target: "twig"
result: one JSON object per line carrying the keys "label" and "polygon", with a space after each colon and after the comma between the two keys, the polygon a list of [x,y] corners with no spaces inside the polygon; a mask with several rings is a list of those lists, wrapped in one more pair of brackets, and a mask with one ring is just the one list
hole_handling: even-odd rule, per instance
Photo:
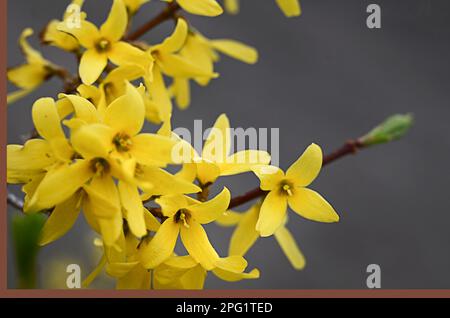
{"label": "twig", "polygon": [[136,40],[149,31],[163,22],[172,18],[175,14],[181,7],[174,1],[168,4],[164,11],[163,11],[155,17],[140,27],[130,34],[124,39],[127,41],[134,41]]}

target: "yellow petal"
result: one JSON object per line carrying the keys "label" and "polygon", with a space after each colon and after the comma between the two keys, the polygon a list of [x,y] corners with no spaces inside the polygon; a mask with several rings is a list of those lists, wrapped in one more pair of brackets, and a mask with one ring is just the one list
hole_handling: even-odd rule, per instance
{"label": "yellow petal", "polygon": [[259,234],[256,230],[256,225],[258,220],[260,207],[259,204],[250,208],[248,211],[241,215],[241,219],[238,224],[232,235],[230,242],[229,251],[229,255],[240,255],[244,256],[248,251],[255,243],[259,236]]}
{"label": "yellow petal", "polygon": [[282,170],[277,167],[273,166],[262,165],[260,166],[253,166],[251,169],[260,180],[260,188],[266,191],[270,191],[278,188],[279,183],[284,179],[284,174]]}
{"label": "yellow petal", "polygon": [[177,78],[174,78],[173,87],[174,93],[178,107],[183,110],[187,108],[190,104],[191,97],[190,96],[190,87],[189,80],[186,78],[175,77]]}
{"label": "yellow petal", "polygon": [[18,90],[11,93],[8,93],[7,98],[7,104],[9,105],[25,97],[35,90],[35,88],[32,88],[28,89]]}
{"label": "yellow petal", "polygon": [[30,202],[29,211],[38,211],[52,207],[67,200],[71,196],[87,182],[91,178],[92,174],[89,162],[85,160],[80,160],[75,163],[70,165],[62,165],[49,171],[38,187],[33,197]]}
{"label": "yellow petal", "polygon": [[100,119],[98,112],[95,106],[87,99],[77,95],[60,94],[60,98],[64,97],[68,99],[72,105],[76,115],[76,117],[80,119],[89,124],[94,123],[99,123]]}
{"label": "yellow petal", "polygon": [[112,44],[110,51],[108,51],[108,57],[114,64],[119,65],[135,65],[140,68],[145,72],[150,72],[153,65],[153,59],[151,55],[130,44],[121,41],[116,43]]}
{"label": "yellow petal", "polygon": [[140,249],[141,262],[145,268],[154,268],[159,265],[171,256],[174,250],[180,229],[180,226],[175,222],[173,218],[170,218],[163,222],[156,234],[148,244]]}
{"label": "yellow petal", "polygon": [[136,158],[137,162],[146,165],[164,166],[174,161],[173,159],[172,150],[176,142],[170,138],[154,134],[140,134],[132,138],[132,146],[129,152]]}
{"label": "yellow petal", "polygon": [[231,144],[230,137],[230,124],[228,118],[225,114],[221,114],[217,119],[206,140],[204,146],[202,154],[203,158],[212,162],[224,162],[229,152]]}
{"label": "yellow petal", "polygon": [[109,127],[105,125],[101,124],[93,124],[89,125],[84,125],[75,130],[72,134],[71,142],[75,150],[85,158],[90,159],[98,157],[107,158],[109,154],[113,148],[113,140],[114,134],[113,130]]}
{"label": "yellow petal", "polygon": [[118,82],[126,80],[129,81],[133,81],[143,76],[145,73],[144,69],[138,65],[127,64],[116,67],[105,77],[103,83],[111,83]]}
{"label": "yellow petal", "polygon": [[290,208],[300,215],[308,219],[315,221],[328,223],[335,222],[339,222],[339,217],[333,208],[321,195],[314,191],[306,188],[296,188],[293,195],[288,197],[290,198],[288,200]]}
{"label": "yellow petal", "polygon": [[136,135],[141,130],[144,123],[145,107],[142,99],[137,89],[130,84],[127,84],[127,90],[126,94],[120,97],[111,103],[106,110],[105,119],[105,123],[111,126],[118,132],[125,133],[132,137]]}
{"label": "yellow petal", "polygon": [[144,219],[147,230],[155,232],[159,229],[160,225],[160,223],[153,214],[151,214],[145,207],[144,209]]}
{"label": "yellow petal", "polygon": [[215,40],[211,40],[210,42],[214,49],[233,58],[249,64],[255,64],[258,60],[258,51],[254,48],[237,41],[224,39],[219,39]]}
{"label": "yellow petal", "polygon": [[200,161],[202,162],[197,163],[197,177],[201,184],[205,185],[208,184],[215,182],[216,180],[220,175],[220,169],[218,165],[217,164],[205,161]]}
{"label": "yellow petal", "polygon": [[276,0],[277,3],[280,8],[287,17],[291,17],[298,16],[301,14],[301,9],[300,5],[299,0]]}
{"label": "yellow petal", "polygon": [[251,168],[256,165],[266,165],[270,163],[271,157],[266,151],[250,150],[243,150],[245,151],[240,151],[226,158],[225,163],[219,163],[220,171],[221,176],[233,175],[249,171],[251,171]]}
{"label": "yellow petal", "polygon": [[322,165],[322,159],[323,157],[321,148],[315,144],[311,144],[304,152],[295,163],[292,164],[286,173],[286,177],[293,180],[295,185],[305,187],[312,183],[319,173]]}
{"label": "yellow petal", "polygon": [[32,29],[30,28],[26,28],[21,34],[21,35],[19,39],[19,44],[24,55],[29,65],[30,64],[49,64],[42,56],[40,52],[31,47],[28,42],[27,39],[29,37],[34,33]]}
{"label": "yellow petal", "polygon": [[150,1],[151,0],[124,0],[125,5],[126,5],[128,10],[131,15],[133,15],[139,10],[141,6]]}
{"label": "yellow petal", "polygon": [[72,35],[59,31],[58,28],[60,21],[53,20],[48,23],[46,28],[42,34],[42,40],[44,44],[55,46],[66,51],[75,51],[79,46],[78,41]]}
{"label": "yellow petal", "polygon": [[136,262],[116,263],[111,263],[107,264],[106,268],[106,272],[111,276],[117,278],[121,278],[128,274],[131,271],[140,263],[136,261]]}
{"label": "yellow petal", "polygon": [[262,237],[266,237],[272,235],[279,227],[283,222],[286,215],[287,203],[287,198],[285,195],[281,195],[278,191],[275,190],[268,193],[262,204],[258,221],[256,226],[256,230],[259,231]]}
{"label": "yellow petal", "polygon": [[56,240],[61,237],[69,231],[75,223],[78,217],[80,211],[81,205],[82,195],[73,195],[67,200],[57,205],[50,215],[43,228],[42,229],[41,235],[39,243],[42,246],[50,243]]}
{"label": "yellow petal", "polygon": [[160,114],[159,115],[162,121],[169,121],[172,113],[172,104],[163,76],[159,67],[157,64],[155,64],[152,71],[152,76],[153,80],[151,82],[147,77],[145,80],[147,88],[154,103],[158,106]]}
{"label": "yellow petal", "polygon": [[285,226],[281,226],[275,233],[275,237],[281,248],[293,267],[297,270],[303,269],[305,265],[305,259],[293,237],[289,230]]}
{"label": "yellow petal", "polygon": [[218,195],[209,201],[200,203],[195,205],[189,206],[188,209],[191,212],[193,219],[201,224],[207,224],[214,221],[222,215],[228,208],[231,196],[230,191],[225,187]]}
{"label": "yellow petal", "polygon": [[181,225],[181,238],[184,245],[186,249],[193,258],[199,263],[207,270],[213,269],[219,257],[213,246],[210,243],[206,233],[202,226],[198,223],[192,220],[189,224],[189,228]]}
{"label": "yellow petal", "polygon": [[189,0],[177,0],[178,3],[183,9],[192,14],[207,16],[217,16],[223,13],[223,10],[219,4],[214,0],[203,0],[199,1],[199,0],[195,1]]}
{"label": "yellow petal", "polygon": [[137,187],[125,182],[119,180],[118,187],[124,213],[131,231],[136,237],[142,237],[147,234],[146,226],[144,216],[144,207],[139,194]]}
{"label": "yellow petal", "polygon": [[56,138],[65,138],[65,136],[60,123],[60,118],[56,108],[55,101],[51,98],[40,98],[33,104],[32,113],[33,120],[35,127],[39,134],[41,136],[45,139],[50,140]]}
{"label": "yellow petal", "polygon": [[226,11],[231,14],[237,14],[239,11],[239,0],[225,0],[224,4],[225,8]]}
{"label": "yellow petal", "polygon": [[55,159],[52,153],[51,148],[49,144],[46,140],[38,139],[32,139],[27,141],[24,146],[14,145],[7,145],[7,170],[42,170],[48,167],[54,163]]}
{"label": "yellow petal", "polygon": [[188,26],[186,22],[183,18],[178,18],[176,27],[173,33],[168,37],[160,44],[151,49],[159,51],[169,53],[177,52],[182,48],[186,40],[188,33]]}
{"label": "yellow petal", "polygon": [[106,257],[103,254],[102,257],[97,265],[91,273],[84,279],[82,283],[82,287],[85,288],[89,287],[94,280],[100,275],[107,261]]}
{"label": "yellow petal", "polygon": [[[228,210],[215,220],[216,224],[226,227],[229,227],[237,225],[244,215],[244,213],[237,212],[231,211],[233,210]],[[256,221],[255,224],[256,226]]]}
{"label": "yellow petal", "polygon": [[216,262],[216,266],[221,269],[224,270],[235,273],[242,273],[246,268],[248,264],[246,260],[241,256],[237,255],[233,255],[225,258],[221,258]]}
{"label": "yellow petal", "polygon": [[175,176],[162,169],[148,166],[149,167],[142,167],[141,169],[142,171],[140,177],[141,180],[146,180],[154,185],[148,192],[154,195],[182,194],[187,194],[200,192],[201,190],[199,187],[192,183]]}
{"label": "yellow petal", "polygon": [[120,290],[121,289],[135,289],[146,290],[150,289],[152,273],[142,267],[143,266],[138,265],[131,270],[128,274],[118,280],[117,283],[116,288]]}
{"label": "yellow petal", "polygon": [[84,190],[88,193],[87,200],[88,204],[84,205],[89,209],[91,214],[96,218],[105,245],[110,246],[115,245],[117,241],[123,233],[122,215],[119,194],[115,182],[110,176],[104,176],[102,177],[95,177],[89,184],[84,186]]}
{"label": "yellow petal", "polygon": [[94,48],[96,43],[101,37],[100,32],[96,26],[92,23],[82,19],[80,22],[81,23],[80,28],[74,27],[65,22],[58,23],[57,30],[70,34],[76,38],[82,46],[89,49]]}
{"label": "yellow petal", "polygon": [[161,206],[162,211],[165,216],[170,217],[171,217],[179,210],[186,207],[188,205],[187,198],[183,195],[178,194],[174,195],[165,195],[155,200],[156,203]]}
{"label": "yellow petal", "polygon": [[35,88],[46,80],[49,74],[49,69],[45,65],[39,64],[26,64],[8,69],[7,74],[8,80],[18,87],[28,90]]}
{"label": "yellow petal", "polygon": [[126,30],[128,22],[127,10],[123,0],[114,0],[113,4],[110,11],[107,19],[100,28],[100,32],[102,36],[111,41],[115,42],[121,39]]}
{"label": "yellow petal", "polygon": [[218,77],[218,73],[212,73],[192,63],[191,61],[180,55],[172,54],[161,54],[158,59],[159,64],[164,74],[173,77],[190,77],[188,78],[197,77],[205,77],[214,78]]}
{"label": "yellow petal", "polygon": [[79,69],[79,73],[83,83],[87,85],[91,85],[99,78],[107,64],[108,59],[106,53],[99,53],[95,48],[91,48],[84,52],[81,58]]}
{"label": "yellow petal", "polygon": [[257,279],[260,277],[260,273],[258,269],[253,269],[251,272],[247,273],[235,273],[223,270],[224,269],[217,268],[213,270],[214,275],[225,281],[232,282],[236,282],[245,279]]}

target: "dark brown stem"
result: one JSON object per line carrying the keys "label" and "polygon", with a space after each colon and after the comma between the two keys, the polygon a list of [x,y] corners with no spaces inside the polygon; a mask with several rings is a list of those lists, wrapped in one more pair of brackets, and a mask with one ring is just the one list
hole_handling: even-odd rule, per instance
{"label": "dark brown stem", "polygon": [[128,35],[125,39],[127,41],[134,41],[136,40],[152,29],[165,21],[170,19],[175,16],[175,14],[181,7],[174,1],[167,5],[166,9],[159,14],[155,17]]}
{"label": "dark brown stem", "polygon": [[[354,154],[360,149],[364,148],[364,144],[357,140],[349,140],[343,145],[339,148],[333,152],[327,155],[323,159],[323,167],[345,156],[350,154]],[[228,208],[231,209],[263,196],[268,192],[262,190],[258,187],[244,194],[231,199],[230,203]]]}

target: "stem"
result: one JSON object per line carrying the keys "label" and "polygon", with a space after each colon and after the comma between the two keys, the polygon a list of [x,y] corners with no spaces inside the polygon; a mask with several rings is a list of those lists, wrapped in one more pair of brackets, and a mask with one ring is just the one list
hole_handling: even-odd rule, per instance
{"label": "stem", "polygon": [[[356,154],[357,150],[362,149],[365,147],[358,138],[357,140],[350,140],[348,141],[338,149],[327,155],[323,159],[323,166],[327,165],[347,155],[352,154]],[[263,196],[268,192],[262,190],[258,187],[242,195],[236,197],[231,200],[228,208],[231,209]]]}
{"label": "stem", "polygon": [[168,4],[164,11],[160,13],[155,17],[146,23],[130,34],[124,39],[127,41],[132,41],[136,40],[152,29],[160,24],[165,21],[171,19],[174,15],[181,7],[174,1]]}

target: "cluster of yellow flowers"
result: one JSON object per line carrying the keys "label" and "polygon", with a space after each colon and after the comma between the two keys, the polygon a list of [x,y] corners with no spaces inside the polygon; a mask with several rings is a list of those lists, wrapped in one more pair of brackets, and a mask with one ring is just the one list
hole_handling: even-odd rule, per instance
{"label": "cluster of yellow flowers", "polygon": [[[319,146],[312,144],[286,172],[270,164],[270,154],[264,151],[246,150],[230,154],[230,124],[226,115],[219,116],[200,154],[171,130],[172,99],[183,109],[190,104],[189,81],[204,85],[219,75],[214,72],[214,64],[220,52],[248,63],[256,63],[258,56],[256,50],[233,40],[211,40],[202,35],[183,18],[172,17],[176,20],[175,30],[162,43],[153,45],[128,39],[126,34],[131,17],[149,0],[114,0],[108,18],[99,28],[86,19],[86,14],[80,11],[79,25],[68,23],[70,16],[67,12],[62,21],[51,21],[42,35],[42,42],[76,54],[79,59],[79,78],[74,90],[59,94],[57,99],[40,97],[32,106],[32,116],[36,131],[41,138],[30,139],[23,145],[7,145],[7,181],[12,184],[23,184],[25,213],[50,213],[41,234],[41,245],[49,244],[69,231],[82,211],[87,222],[101,237],[104,255],[99,265],[88,278],[89,283],[103,267],[110,276],[117,278],[117,288],[178,288],[193,289],[202,288],[208,271],[226,281],[258,278],[260,274],[257,269],[246,271],[248,263],[243,257],[258,238],[274,235],[293,266],[300,270],[306,262],[286,226],[288,207],[305,218],[321,222],[337,222],[339,216],[318,193],[306,188],[318,176],[322,163],[322,153]],[[44,59],[40,53],[29,46],[27,39],[33,32],[26,28],[19,41],[26,58],[26,64],[8,70],[8,79],[22,89],[8,97],[10,103],[30,92],[51,76],[66,76],[61,67]],[[219,177],[238,174],[252,171],[260,180],[260,187],[267,195],[244,214],[229,210],[231,195],[226,187],[213,198],[208,198],[208,190]],[[211,244],[203,226],[212,222],[227,226],[236,226],[227,255],[219,255]],[[222,13],[222,7],[214,0],[178,0],[176,5],[193,14],[215,16]],[[277,0],[280,7],[288,16],[301,14],[298,1]],[[174,252],[179,236],[187,254],[181,257]],[[142,133],[145,120],[157,126],[153,133]],[[173,154],[182,148],[189,158],[181,161]],[[236,12],[237,2],[227,0],[226,7]],[[180,166],[177,173],[169,173],[168,165]],[[83,0],[74,0],[72,4],[83,6]],[[172,85],[165,85],[169,77]]]}

